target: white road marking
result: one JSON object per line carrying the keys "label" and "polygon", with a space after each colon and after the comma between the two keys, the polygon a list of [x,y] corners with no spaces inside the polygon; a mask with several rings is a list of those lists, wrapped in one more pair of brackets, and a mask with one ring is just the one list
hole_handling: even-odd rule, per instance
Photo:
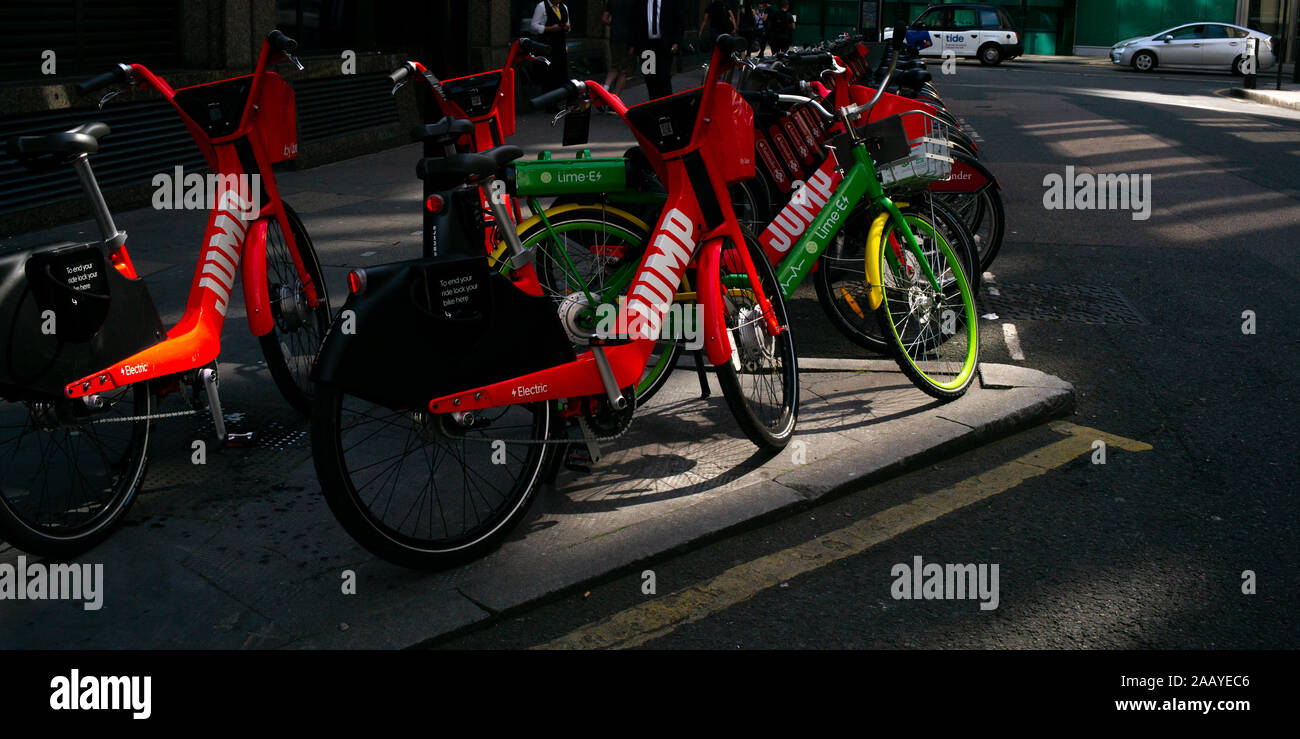
{"label": "white road marking", "polygon": [[1025,357],[1022,351],[1016,327],[1011,323],[1003,323],[1002,325],[1005,342],[1010,354],[1011,359],[1018,361],[1024,361]]}

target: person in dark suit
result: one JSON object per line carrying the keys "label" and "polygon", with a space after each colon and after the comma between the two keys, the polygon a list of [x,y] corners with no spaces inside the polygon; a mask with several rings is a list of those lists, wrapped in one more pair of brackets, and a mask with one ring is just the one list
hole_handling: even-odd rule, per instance
{"label": "person in dark suit", "polygon": [[[649,98],[654,99],[672,94],[671,78],[673,65],[673,56],[677,53],[684,29],[684,24],[681,0],[642,0],[636,3],[640,11],[633,14],[630,29],[638,67],[645,70],[647,64],[653,62],[653,72],[644,72]],[[652,52],[653,56],[648,60],[646,52]]]}

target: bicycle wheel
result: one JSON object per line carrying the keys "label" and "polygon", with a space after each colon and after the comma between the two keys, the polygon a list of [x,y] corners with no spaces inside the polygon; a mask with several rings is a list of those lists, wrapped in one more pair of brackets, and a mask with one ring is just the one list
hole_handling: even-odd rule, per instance
{"label": "bicycle wheel", "polygon": [[[618,297],[625,294],[649,240],[651,227],[635,216],[619,209],[594,204],[573,205],[550,209],[546,213],[551,229],[539,220],[521,227],[520,238],[524,248],[536,247],[538,279],[543,289],[555,302],[576,349],[585,349],[587,336],[596,330],[598,319],[587,298],[588,291],[600,302],[617,305]],[[680,348],[674,339],[659,340],[636,389],[637,405],[645,404],[668,380],[680,354]]]}
{"label": "bicycle wheel", "polygon": [[25,552],[55,558],[67,558],[82,553],[105,539],[133,503],[147,464],[150,421],[126,419],[152,414],[154,399],[145,382],[98,395],[96,408],[82,401],[53,398],[0,403],[0,501],[0,537]]}
{"label": "bicycle wheel", "polygon": [[[972,235],[979,258],[979,274],[987,271],[998,254],[1004,235],[1005,214],[1000,193],[997,187],[992,181],[992,174],[986,174],[990,181],[980,190],[970,193],[948,192],[934,194],[963,221]],[[955,154],[958,159],[966,159],[969,166],[982,168],[977,161],[962,154]]]}
{"label": "bicycle wheel", "polygon": [[[745,243],[739,246],[726,242],[723,247],[717,277],[723,287],[725,320],[732,342],[732,355],[729,361],[717,367],[718,380],[729,407],[747,437],[763,450],[776,453],[785,447],[793,434],[798,413],[799,389],[797,358],[782,295],[774,274],[761,247],[751,234],[745,232]],[[770,303],[781,332],[774,337],[769,333],[764,315],[750,284],[749,275],[740,253],[741,248],[747,249],[763,291]]]}
{"label": "bicycle wheel", "polygon": [[539,484],[547,446],[520,442],[548,440],[551,428],[551,412],[549,403],[507,406],[479,412],[472,425],[463,425],[448,414],[432,414],[422,409],[389,409],[347,394],[331,383],[320,383],[313,406],[312,439],[315,468],[328,505],[345,530],[367,550],[391,562],[418,569],[438,569],[473,558],[498,545],[523,518]]}
{"label": "bicycle wheel", "polygon": [[760,233],[774,214],[768,212],[771,208],[771,198],[761,176],[757,176],[751,180],[733,183],[729,187],[734,212],[742,227],[754,233]]}
{"label": "bicycle wheel", "polygon": [[266,244],[266,269],[267,289],[274,325],[271,331],[258,338],[271,375],[284,398],[294,409],[305,415],[311,414],[313,388],[310,373],[316,352],[332,320],[325,280],[311,240],[297,215],[287,204],[283,204],[297,250],[320,299],[315,309],[310,306],[298,273],[277,219],[270,219]]}
{"label": "bicycle wheel", "polygon": [[[963,395],[975,377],[978,360],[978,329],[974,295],[964,269],[948,239],[932,220],[920,213],[908,212],[902,216],[917,239],[920,254],[909,249],[895,222],[886,223],[879,265],[884,299],[876,312],[882,334],[889,340],[894,357],[905,375],[925,393],[943,400],[950,400]],[[936,290],[925,273],[921,260],[927,264],[940,285]]]}
{"label": "bicycle wheel", "polygon": [[[869,286],[865,279],[864,261],[870,222],[869,211],[857,208],[834,241],[823,254],[817,271],[813,277],[819,303],[832,325],[853,343],[874,353],[884,355],[890,352],[889,344],[881,332],[879,322],[870,307]],[[919,214],[933,221],[958,254],[964,257],[962,262],[969,276],[975,265],[975,247],[966,229],[956,214],[936,199],[921,195],[919,200],[899,206],[901,212]]]}

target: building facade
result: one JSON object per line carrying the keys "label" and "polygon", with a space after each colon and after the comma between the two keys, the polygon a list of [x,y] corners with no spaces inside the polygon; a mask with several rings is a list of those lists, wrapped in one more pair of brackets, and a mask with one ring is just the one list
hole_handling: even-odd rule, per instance
{"label": "building facade", "polygon": [[[178,87],[249,73],[266,31],[276,26],[297,40],[306,71],[286,73],[297,97],[300,155],[290,166],[305,167],[404,144],[411,124],[423,119],[430,103],[422,84],[393,97],[386,73],[407,59],[419,59],[443,79],[501,66],[512,39],[526,35],[536,0],[62,0],[58,2],[0,2],[0,138],[65,129],[90,120],[104,120],[114,129],[114,137],[95,158],[96,173],[113,208],[147,204],[152,176],[178,165],[201,170],[204,162],[176,115],[156,94],[138,91],[118,97],[103,108],[75,91],[74,84],[122,62],[144,63]],[[1115,41],[1192,20],[1235,22],[1277,35],[1294,37],[1297,0],[985,0],[1005,7],[1024,34],[1028,54],[1101,53]],[[75,180],[65,172],[29,172],[0,149],[0,236],[89,215]],[[797,19],[795,44],[808,44],[859,30],[864,7],[879,6],[885,23],[912,20],[931,3],[899,0],[791,0]],[[568,54],[574,76],[603,77],[604,0],[566,0],[572,20]],[[705,0],[683,0],[687,31],[680,66],[698,65],[704,53],[695,36]],[[522,97],[542,91],[524,75],[517,93]],[[345,72],[341,60],[350,51],[356,60],[351,70]],[[742,0],[750,8],[759,0]]]}
{"label": "building facade", "polygon": [[[1283,41],[1296,38],[1296,16],[1300,0],[979,0],[985,3],[1003,6],[1023,35],[1027,54],[1104,55],[1116,41],[1135,36],[1151,34],[1178,24],[1200,21],[1235,23],[1268,33]],[[885,24],[911,21],[930,5],[963,0],[934,0],[930,2],[908,2],[895,0],[885,2]],[[1286,48],[1287,60],[1294,60],[1294,48]]]}

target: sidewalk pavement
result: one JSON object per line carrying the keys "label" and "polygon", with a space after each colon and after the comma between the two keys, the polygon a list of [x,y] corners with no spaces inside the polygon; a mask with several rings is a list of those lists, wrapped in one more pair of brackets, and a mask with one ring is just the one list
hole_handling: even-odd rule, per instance
{"label": "sidewalk pavement", "polygon": [[[1277,71],[1275,67],[1265,71],[1258,76],[1257,89],[1246,89],[1241,86],[1240,78],[1233,77],[1235,86],[1221,90],[1220,94],[1284,108],[1300,110],[1300,85],[1292,81],[1294,77],[1293,66],[1289,64],[1283,64],[1281,90],[1276,89]],[[1104,56],[1034,55],[1023,55],[1015,61],[1034,63],[1073,64],[1095,66],[1112,66],[1109,58]]]}
{"label": "sidewalk pavement", "polygon": [[1057,55],[1045,55],[1027,54],[1016,58],[1015,61],[1034,63],[1077,64],[1096,66],[1112,66],[1108,56]]}
{"label": "sidewalk pavement", "polygon": [[1288,81],[1293,78],[1289,75],[1285,75],[1281,90],[1276,89],[1276,78],[1260,76],[1256,89],[1248,89],[1238,86],[1230,88],[1224,91],[1227,95],[1264,104],[1291,109],[1300,110],[1300,84]]}
{"label": "sidewalk pavement", "polygon": [[[864,486],[1066,413],[1074,402],[1070,384],[1029,368],[988,364],[966,397],[941,405],[911,386],[890,360],[801,358],[802,404],[796,438],[782,455],[764,460],[740,433],[717,386],[702,400],[694,371],[678,372],[588,475],[563,472],[554,487],[543,490],[525,522],[500,549],[463,567],[435,574],[407,570],[376,559],[353,542],[335,521],[321,496],[310,453],[309,425],[285,407],[247,330],[243,295],[232,295],[219,370],[228,426],[258,432],[252,447],[223,449],[212,437],[211,420],[200,416],[159,420],[141,493],[121,529],[79,561],[104,564],[103,610],[85,611],[79,601],[0,601],[0,648],[261,648],[306,647],[401,648],[438,637],[776,515],[812,506],[827,496]],[[285,198],[300,211],[319,253],[335,308],[342,303],[349,269],[418,256],[421,185],[413,174],[421,147],[408,146],[277,177]],[[142,209],[115,214],[166,322],[176,321],[183,309],[207,213]],[[592,122],[593,152],[621,154],[633,141],[619,119],[596,115]],[[557,144],[561,134],[541,113],[522,116],[515,142],[534,152]],[[94,230],[84,221],[5,242],[45,243]],[[193,465],[191,442],[207,442],[207,464]],[[0,543],[0,563],[15,563],[22,553]],[[356,573],[356,595],[341,592],[346,571]],[[174,396],[159,406],[160,413],[181,409]],[[794,330],[825,331],[824,320]],[[678,90],[695,83],[686,75],[677,76]],[[804,289],[795,299],[816,300]]]}

